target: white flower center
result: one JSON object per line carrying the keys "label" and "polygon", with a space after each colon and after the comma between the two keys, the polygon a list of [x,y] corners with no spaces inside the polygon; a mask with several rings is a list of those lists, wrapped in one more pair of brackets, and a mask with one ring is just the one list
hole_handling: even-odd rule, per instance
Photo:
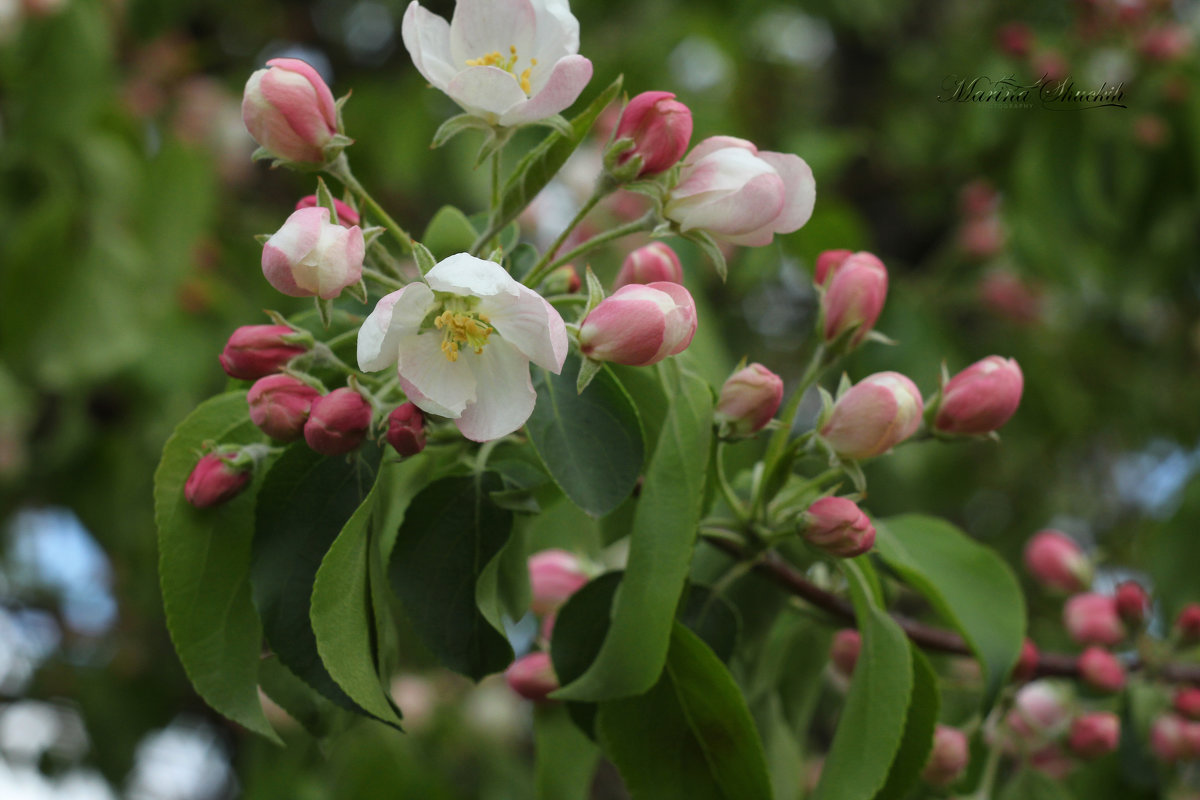
{"label": "white flower center", "polygon": [[521,89],[528,96],[531,92],[531,75],[532,69],[538,63],[536,58],[531,58],[529,62],[530,66],[518,74],[515,69],[519,58],[516,46],[510,46],[508,57],[503,56],[500,51],[494,51],[473,59],[469,59],[465,62],[467,66],[490,66],[499,68],[517,77]]}

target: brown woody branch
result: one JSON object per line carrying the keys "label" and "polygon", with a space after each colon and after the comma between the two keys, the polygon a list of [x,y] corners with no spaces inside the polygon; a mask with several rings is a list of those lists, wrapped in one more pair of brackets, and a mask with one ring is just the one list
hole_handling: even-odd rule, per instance
{"label": "brown woody branch", "polygon": [[[836,617],[852,624],[856,620],[852,604],[844,598],[816,586],[774,552],[766,552],[752,564],[753,569],[788,591]],[[972,652],[961,636],[954,632],[926,624],[898,614],[891,614],[894,620],[914,644],[928,651],[970,656]],[[1039,653],[1035,675],[1079,678],[1076,656],[1059,653]],[[1168,681],[1200,684],[1200,665],[1169,663],[1158,667],[1158,674]],[[742,546],[727,539],[713,537],[706,541],[740,561],[744,561],[750,556]],[[1127,667],[1137,671],[1143,666],[1140,661],[1136,661]]]}

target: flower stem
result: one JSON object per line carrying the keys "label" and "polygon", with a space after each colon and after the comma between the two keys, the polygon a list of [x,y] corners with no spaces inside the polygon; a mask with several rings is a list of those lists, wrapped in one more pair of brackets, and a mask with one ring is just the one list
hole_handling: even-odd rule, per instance
{"label": "flower stem", "polygon": [[748,518],[746,508],[734,491],[726,476],[724,462],[725,442],[718,442],[715,452],[716,472],[718,486],[728,505],[740,522],[744,524]]}
{"label": "flower stem", "polygon": [[354,176],[344,153],[325,167],[326,172],[344,184],[359,201],[363,206],[382,222],[384,226],[401,245],[405,252],[411,252],[413,248],[412,239],[386,212],[374,199]]}
{"label": "flower stem", "polygon": [[569,223],[549,247],[530,271],[530,276],[538,274],[555,255],[572,232],[603,197],[599,184],[596,190],[580,208]]}
{"label": "flower stem", "polygon": [[547,263],[553,252],[552,248],[522,281],[527,286],[534,287],[550,272],[563,264],[567,263],[601,245],[633,233],[648,230],[653,226],[656,216],[654,212],[650,212],[639,219],[592,237],[564,255]]}
{"label": "flower stem", "polygon": [[362,275],[386,287],[393,289],[398,289],[402,288],[407,284],[372,268],[364,266],[362,270]]}

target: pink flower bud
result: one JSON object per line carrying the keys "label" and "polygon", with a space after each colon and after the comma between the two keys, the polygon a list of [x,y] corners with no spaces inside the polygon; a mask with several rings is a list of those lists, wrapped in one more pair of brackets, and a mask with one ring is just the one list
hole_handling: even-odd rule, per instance
{"label": "pink flower bud", "polygon": [[1018,407],[1023,389],[1023,375],[1016,361],[993,355],[976,362],[956,375],[945,385],[933,427],[944,433],[967,435],[985,434],[998,429],[1010,419]]}
{"label": "pink flower bud", "polygon": [[1145,589],[1138,583],[1134,581],[1125,581],[1118,585],[1115,594],[1115,602],[1119,616],[1128,624],[1135,627],[1142,627],[1148,619],[1150,608],[1150,598]]}
{"label": "pink flower bud", "polygon": [[656,175],[675,165],[687,150],[693,128],[692,116],[689,107],[674,99],[674,93],[660,91],[642,92],[631,99],[622,114],[615,133],[615,139],[629,138],[634,140],[635,146],[620,157],[618,164],[623,164],[636,155],[640,155],[644,162],[637,176]]}
{"label": "pink flower bud", "polygon": [[761,430],[773,418],[781,403],[783,395],[783,382],[781,378],[759,363],[753,363],[735,373],[723,384],[716,408],[715,418],[730,435],[747,436]]}
{"label": "pink flower bud", "polygon": [[1005,230],[999,217],[995,216],[965,220],[959,232],[959,245],[968,256],[978,259],[985,259],[997,254],[1002,250],[1005,242]]}
{"label": "pink flower bud", "polygon": [[326,161],[324,148],[337,133],[337,117],[334,99],[329,88],[313,67],[298,59],[278,58],[268,61],[268,68],[256,71],[250,77],[245,87],[242,109],[243,120],[252,137],[277,159],[320,165]]}
{"label": "pink flower bud", "polygon": [[998,210],[1000,197],[994,185],[986,179],[980,178],[971,181],[964,185],[959,195],[959,211],[965,218],[978,218],[991,216]]}
{"label": "pink flower bud", "polygon": [[838,456],[847,459],[863,459],[880,455],[912,435],[920,425],[923,411],[923,401],[919,391],[913,382],[902,374],[888,371],[873,374],[852,387],[836,402],[827,420],[820,427],[819,434]]}
{"label": "pink flower bud", "polygon": [[581,280],[578,273],[573,265],[568,264],[557,268],[548,275],[543,283],[542,293],[547,296],[557,294],[571,294],[577,292],[581,287]]}
{"label": "pink flower bud", "polygon": [[426,442],[424,427],[424,417],[420,409],[410,402],[406,402],[393,410],[388,417],[388,429],[386,437],[389,444],[402,456],[411,456],[421,452],[425,448]]}
{"label": "pink flower bud", "polygon": [[1192,687],[1184,687],[1177,690],[1174,697],[1174,707],[1180,714],[1192,720],[1200,720],[1200,688]]}
{"label": "pink flower bud", "polygon": [[277,374],[267,376],[256,381],[247,394],[250,417],[254,424],[270,437],[283,443],[297,439],[302,433],[314,401],[321,395],[317,390],[289,375]]}
{"label": "pink flower bud", "polygon": [[534,701],[543,701],[552,692],[560,687],[549,654],[545,652],[534,652],[520,658],[513,662],[505,672],[506,681],[512,690],[523,698]]}
{"label": "pink flower bud", "polygon": [[1050,528],[1036,533],[1025,546],[1024,559],[1027,570],[1044,588],[1064,593],[1078,592],[1090,585],[1092,576],[1091,562],[1074,541],[1062,532]]}
{"label": "pink flower bud", "polygon": [[325,455],[340,455],[354,450],[364,441],[372,420],[372,408],[369,402],[358,392],[348,388],[340,388],[314,400],[308,420],[304,426],[305,441],[312,450]]}
{"label": "pink flower bud", "polygon": [[1175,714],[1165,714],[1156,718],[1150,729],[1150,741],[1151,749],[1158,758],[1167,763],[1172,763],[1193,757],[1193,750],[1186,729],[1189,724]]}
{"label": "pink flower bud", "polygon": [[834,636],[830,652],[830,658],[837,672],[848,678],[852,676],[862,645],[861,635],[857,629],[840,629]]}
{"label": "pink flower bud", "polygon": [[1083,759],[1089,760],[1099,758],[1115,751],[1120,737],[1120,721],[1116,714],[1109,712],[1095,712],[1082,715],[1073,721],[1069,735],[1068,746],[1072,753]]}
{"label": "pink flower bud", "polygon": [[262,270],[269,283],[283,294],[296,297],[317,296],[323,299],[335,299],[344,288],[360,280],[365,249],[363,234],[357,226],[347,228],[330,223],[330,212],[321,206],[294,211],[279,230],[263,245]]}
{"label": "pink flower bud", "polygon": [[1109,646],[1117,644],[1125,638],[1126,630],[1117,613],[1114,597],[1093,593],[1085,593],[1071,597],[1064,606],[1064,625],[1072,639],[1080,644]]}
{"label": "pink flower bud", "polygon": [[1012,678],[1013,682],[1026,682],[1033,679],[1036,674],[1039,658],[1039,653],[1035,645],[1030,639],[1026,638],[1023,643],[1021,651],[1017,662],[1013,669]]}
{"label": "pink flower bud", "polygon": [[1187,53],[1191,45],[1191,38],[1186,28],[1181,25],[1173,23],[1153,28],[1147,31],[1142,35],[1139,45],[1142,54],[1152,60],[1165,62],[1175,60]]}
{"label": "pink flower bud", "polygon": [[673,249],[664,243],[656,241],[632,251],[625,259],[616,279],[614,289],[633,284],[648,284],[659,282],[683,283],[683,271],[681,263]]}
{"label": "pink flower bud", "polygon": [[835,249],[821,252],[816,259],[814,271],[814,283],[818,286],[824,286],[828,278],[853,252],[846,249]]}
{"label": "pink flower bud", "polygon": [[1061,690],[1051,682],[1042,680],[1030,683],[1020,689],[1016,696],[1013,710],[1006,719],[1008,725],[1016,734],[1024,739],[1043,740],[1056,738],[1066,727],[1070,716],[1068,703]]}
{"label": "pink flower bud", "polygon": [[226,373],[232,377],[247,380],[251,380],[275,373],[292,358],[308,351],[305,346],[286,341],[284,337],[293,337],[297,334],[291,328],[280,325],[254,325],[238,327],[230,337],[219,357],[219,362]]}
{"label": "pink flower bud", "polygon": [[248,484],[252,477],[252,464],[248,463],[244,466],[234,466],[226,456],[215,453],[208,453],[201,458],[190,474],[185,483],[184,492],[185,497],[192,506],[202,509],[225,503],[241,492]]}
{"label": "pink flower bud", "polygon": [[578,557],[571,553],[560,549],[548,549],[534,554],[528,558],[528,566],[531,591],[531,608],[536,615],[544,615],[557,610],[575,592],[587,583],[589,578]]}
{"label": "pink flower bud", "polygon": [[[360,224],[360,215],[352,207],[340,200],[334,198],[333,202],[336,210],[337,223],[347,228],[351,228]],[[295,210],[318,207],[318,197],[314,194],[302,198],[296,203]]]}
{"label": "pink flower bud", "polygon": [[1117,658],[1107,651],[1099,647],[1092,646],[1085,649],[1083,653],[1079,656],[1077,664],[1081,678],[1086,684],[1099,691],[1112,693],[1119,691],[1124,687],[1126,679],[1125,669]]}
{"label": "pink flower bud", "polygon": [[981,278],[978,287],[978,293],[981,303],[991,312],[1020,324],[1029,324],[1038,322],[1042,315],[1043,298],[1040,290],[1010,270],[997,269],[990,271]]}
{"label": "pink flower bud", "polygon": [[1182,642],[1186,644],[1192,644],[1200,641],[1200,604],[1191,603],[1186,605],[1180,612],[1176,619],[1175,628]]}
{"label": "pink flower bud", "polygon": [[850,341],[851,347],[861,343],[873,327],[885,303],[888,283],[887,269],[878,258],[868,252],[859,252],[849,256],[831,269],[832,277],[828,277],[828,287],[821,301],[823,320],[823,339],[829,343],[852,328],[857,330]]}
{"label": "pink flower bud", "polygon": [[810,505],[805,514],[806,525],[802,532],[805,539],[814,546],[832,555],[842,557],[854,557],[869,551],[874,544],[876,532],[870,520],[853,501],[839,497],[824,497]]}
{"label": "pink flower bud", "polygon": [[935,729],[932,750],[922,773],[922,778],[928,783],[934,786],[946,786],[954,782],[962,775],[969,761],[969,744],[966,734],[959,729],[938,724]]}
{"label": "pink flower bud", "polygon": [[668,282],[656,282],[648,285],[634,284],[623,286],[603,301],[584,319],[579,335],[582,354],[593,359],[635,366],[646,366],[683,351],[690,343],[697,327],[696,307],[690,293],[681,285]]}
{"label": "pink flower bud", "polygon": [[1005,53],[1016,58],[1022,58],[1029,54],[1033,38],[1033,34],[1029,27],[1023,23],[1013,22],[1002,26],[997,33],[997,43],[1000,50]]}
{"label": "pink flower bud", "polygon": [[1075,763],[1063,750],[1058,744],[1049,744],[1030,754],[1029,761],[1030,767],[1045,774],[1055,780],[1060,781],[1066,779],[1075,767]]}

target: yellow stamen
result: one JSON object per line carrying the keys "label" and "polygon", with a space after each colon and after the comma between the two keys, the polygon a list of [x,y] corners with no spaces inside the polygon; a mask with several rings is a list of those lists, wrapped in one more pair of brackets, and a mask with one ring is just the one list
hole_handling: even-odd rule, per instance
{"label": "yellow stamen", "polygon": [[465,60],[466,66],[489,66],[501,69],[517,77],[520,87],[527,95],[531,93],[531,76],[532,68],[538,63],[536,58],[530,58],[530,67],[525,69],[518,75],[514,70],[519,58],[516,46],[509,46],[509,57],[504,57],[500,51],[492,51],[477,58]]}
{"label": "yellow stamen", "polygon": [[458,360],[460,346],[470,347],[476,354],[481,354],[489,336],[493,329],[485,316],[470,313],[446,310],[433,321],[437,330],[443,330],[443,339],[441,350],[449,361],[454,362]]}

